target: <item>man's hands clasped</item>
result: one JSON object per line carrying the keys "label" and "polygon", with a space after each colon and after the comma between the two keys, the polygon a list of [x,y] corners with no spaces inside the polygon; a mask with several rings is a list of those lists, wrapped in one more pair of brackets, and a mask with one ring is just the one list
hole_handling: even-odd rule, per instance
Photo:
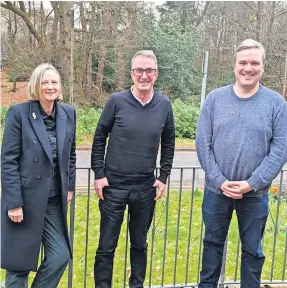
{"label": "man's hands clasped", "polygon": [[247,193],[253,190],[253,188],[249,185],[247,181],[230,181],[226,180],[220,187],[220,188],[225,196],[235,199],[241,199],[243,198],[243,194]]}

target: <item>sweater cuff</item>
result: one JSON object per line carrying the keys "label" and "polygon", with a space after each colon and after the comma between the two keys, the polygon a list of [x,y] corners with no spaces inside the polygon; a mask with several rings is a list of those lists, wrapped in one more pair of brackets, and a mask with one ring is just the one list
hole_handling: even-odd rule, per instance
{"label": "sweater cuff", "polygon": [[216,188],[219,189],[220,189],[221,186],[227,179],[222,175],[219,176],[213,179],[213,181],[212,181]]}
{"label": "sweater cuff", "polygon": [[68,190],[70,192],[74,192],[75,190],[75,185],[69,185]]}
{"label": "sweater cuff", "polygon": [[256,183],[258,182],[257,177],[253,175],[247,180],[247,183],[252,187],[255,192],[260,189],[258,188],[260,187],[257,187]]}
{"label": "sweater cuff", "polygon": [[165,184],[166,184],[168,176],[169,175],[165,172],[161,170],[160,172],[160,176],[156,179]]}
{"label": "sweater cuff", "polygon": [[104,168],[96,168],[94,171],[95,175],[95,179],[101,179],[106,177]]}

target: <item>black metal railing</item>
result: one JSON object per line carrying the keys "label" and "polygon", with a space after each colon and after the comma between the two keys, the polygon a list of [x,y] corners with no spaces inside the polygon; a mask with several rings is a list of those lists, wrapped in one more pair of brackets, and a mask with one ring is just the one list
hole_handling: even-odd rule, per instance
{"label": "black metal railing", "polygon": [[[184,167],[173,167],[171,175],[168,179],[165,197],[157,202],[153,220],[148,236],[149,254],[145,287],[194,287],[198,285],[201,266],[202,242],[204,227],[201,215],[201,205],[203,193],[204,173],[200,167],[188,166]],[[90,168],[77,168],[77,194],[72,201],[70,211],[70,240],[75,252],[74,260],[70,263],[67,275],[68,287],[94,287],[93,280],[93,263],[95,253],[98,243],[100,217],[97,205],[98,200],[94,192]],[[287,169],[283,169],[273,182],[269,200],[269,215],[263,240],[263,248],[266,258],[262,276],[262,284],[276,284],[287,283],[286,275],[287,243]],[[237,221],[234,214],[225,245],[220,280],[220,284],[224,285],[240,283],[240,240],[238,234]],[[113,287],[128,287],[128,278],[130,271],[128,258],[129,254],[129,244],[127,224],[128,220],[128,211],[127,213],[120,237],[115,259],[113,282]]]}

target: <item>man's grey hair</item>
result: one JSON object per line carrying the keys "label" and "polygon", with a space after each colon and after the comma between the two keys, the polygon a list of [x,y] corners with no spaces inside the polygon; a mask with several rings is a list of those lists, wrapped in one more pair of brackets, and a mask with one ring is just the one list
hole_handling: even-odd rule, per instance
{"label": "man's grey hair", "polygon": [[151,50],[140,50],[142,51],[138,51],[133,57],[131,63],[131,69],[133,69],[133,67],[134,59],[138,56],[142,56],[149,57],[153,59],[154,59],[155,63],[155,67],[156,71],[158,67],[157,66],[157,59],[153,51]]}
{"label": "man's grey hair", "polygon": [[265,50],[262,44],[252,39],[246,39],[238,45],[235,49],[235,61],[239,52],[245,49],[256,48],[257,48],[261,51],[262,55],[262,60],[264,64],[265,62]]}

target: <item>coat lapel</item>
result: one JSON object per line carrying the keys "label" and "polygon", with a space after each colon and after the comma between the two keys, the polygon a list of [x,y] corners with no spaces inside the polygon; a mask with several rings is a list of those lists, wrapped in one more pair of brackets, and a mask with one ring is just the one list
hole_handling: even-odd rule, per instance
{"label": "coat lapel", "polygon": [[62,163],[62,157],[66,132],[67,115],[65,111],[62,107],[60,103],[56,102],[56,125],[57,137],[57,141],[58,157],[60,167]]}
{"label": "coat lapel", "polygon": [[39,107],[39,103],[31,101],[30,104],[30,112],[29,119],[34,130],[34,131],[38,138],[40,142],[52,165],[53,165],[52,152],[52,151],[46,130],[46,128],[43,120],[41,114]]}

